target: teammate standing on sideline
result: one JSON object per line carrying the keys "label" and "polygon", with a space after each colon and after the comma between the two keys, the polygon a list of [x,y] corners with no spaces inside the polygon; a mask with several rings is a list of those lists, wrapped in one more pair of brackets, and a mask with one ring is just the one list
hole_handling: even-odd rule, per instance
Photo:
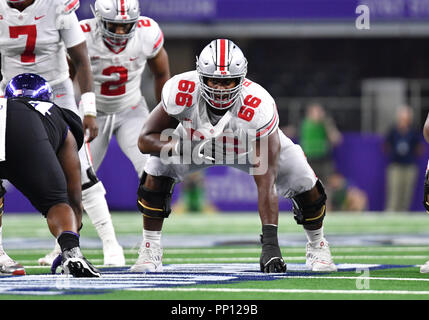
{"label": "teammate standing on sideline", "polygon": [[326,197],[323,186],[309,165],[300,146],[295,144],[278,129],[279,119],[275,102],[268,92],[258,84],[245,78],[247,71],[247,61],[239,47],[228,39],[216,39],[205,47],[197,59],[196,70],[180,74],[170,79],[163,88],[161,102],[151,113],[143,127],[139,139],[139,148],[142,153],[151,155],[145,167],[138,191],[138,206],[143,215],[143,240],[136,263],[130,269],[134,272],[156,272],[162,270],[162,256],[161,233],[164,220],[171,212],[171,198],[175,183],[180,182],[189,173],[215,165],[229,165],[253,175],[257,187],[259,216],[262,224],[260,267],[262,272],[285,272],[286,268],[278,242],[278,195],[293,199],[295,220],[304,227],[308,240],[306,248],[306,265],[313,271],[337,271],[332,259],[328,243],[324,237],[323,230]]}
{"label": "teammate standing on sideline", "polygon": [[[84,131],[87,137],[87,142],[91,141],[97,136],[98,128],[95,119],[96,115],[95,96],[93,89],[93,80],[85,39],[74,11],[79,7],[79,0],[0,0],[0,39],[1,71],[3,78],[1,84],[2,90],[11,78],[23,72],[34,73],[40,75],[49,82],[53,90],[53,102],[58,106],[72,110],[82,118]],[[103,186],[96,176],[92,167],[91,161],[84,147],[79,150],[82,174],[82,195],[84,209],[95,226],[104,231],[98,233],[103,235],[102,242],[112,244],[104,248],[105,263],[114,265],[121,264],[124,259],[122,249],[117,242],[106,201],[104,197],[105,192]],[[69,69],[66,56],[68,54],[74,66],[82,95],[78,110],[76,104],[72,81],[69,77]],[[41,265],[50,265],[61,250],[57,243],[54,252],[38,260]],[[102,215],[103,224],[98,223]]]}
{"label": "teammate standing on sideline", "polygon": [[[0,178],[8,180],[29,199],[33,206],[45,216],[49,229],[58,242],[61,248],[62,258],[61,264],[64,273],[77,277],[99,277],[100,273],[81,253],[79,243],[79,231],[82,225],[81,180],[80,165],[78,150],[83,144],[84,136],[80,117],[72,111],[57,107],[52,101],[52,90],[47,81],[38,75],[25,73],[17,76],[10,81],[5,90],[5,98],[0,98]],[[3,264],[0,268],[0,273],[25,274],[24,268],[18,269],[14,266]],[[3,204],[4,193],[0,199]]]}

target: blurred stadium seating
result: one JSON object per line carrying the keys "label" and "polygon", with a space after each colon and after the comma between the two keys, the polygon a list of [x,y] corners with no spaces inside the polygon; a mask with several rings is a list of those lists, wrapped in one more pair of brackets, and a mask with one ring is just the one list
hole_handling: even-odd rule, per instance
{"label": "blurred stadium seating", "polygon": [[[249,61],[248,77],[264,86],[276,100],[280,116],[280,126],[298,126],[303,117],[306,105],[311,101],[319,101],[334,119],[346,139],[335,151],[335,159],[339,171],[368,193],[370,211],[380,211],[384,209],[386,160],[381,152],[381,138],[386,126],[393,121],[394,109],[401,104],[409,104],[415,111],[415,124],[420,132],[429,110],[429,59],[427,53],[429,30],[429,0],[222,0],[141,0],[142,14],[153,18],[160,23],[165,35],[165,46],[169,54],[172,75],[194,69],[195,57],[210,40],[219,37],[230,38],[242,48]],[[108,202],[113,210],[135,210],[136,175],[113,141],[105,162],[98,172],[108,191]],[[238,193],[239,184],[232,181],[246,181],[246,179],[227,179],[225,175],[232,174],[227,170],[214,170],[207,173],[207,182],[212,184],[208,191],[208,197],[223,210],[256,210],[254,188]],[[367,5],[370,10],[370,30],[359,30],[355,24],[358,14],[355,9],[360,5]],[[152,109],[155,105],[150,72],[145,72],[142,90]],[[226,180],[231,181],[227,188],[238,196],[229,203],[216,190],[222,189],[215,186]],[[91,0],[81,0],[81,6],[77,13],[80,19],[93,17],[89,7]],[[416,185],[412,211],[421,211],[422,182]],[[30,211],[28,207],[22,208],[24,202],[9,200],[7,211]],[[427,150],[419,162],[421,178],[429,155]],[[121,173],[109,171],[113,165],[117,168],[119,163]],[[280,207],[284,209],[290,208],[288,202],[281,202]]]}

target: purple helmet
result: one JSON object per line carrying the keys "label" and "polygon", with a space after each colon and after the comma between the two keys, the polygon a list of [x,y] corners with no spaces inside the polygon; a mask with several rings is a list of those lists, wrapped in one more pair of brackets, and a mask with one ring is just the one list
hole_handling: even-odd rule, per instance
{"label": "purple helmet", "polygon": [[25,74],[20,74],[12,78],[6,86],[5,91],[4,98],[21,97],[26,97],[41,100],[47,101],[51,101],[52,97],[52,89],[48,82],[45,79],[38,75],[30,73],[23,73]]}

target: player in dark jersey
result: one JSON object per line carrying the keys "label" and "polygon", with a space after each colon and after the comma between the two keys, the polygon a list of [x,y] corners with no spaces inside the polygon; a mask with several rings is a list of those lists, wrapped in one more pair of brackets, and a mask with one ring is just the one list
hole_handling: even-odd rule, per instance
{"label": "player in dark jersey", "polygon": [[79,231],[82,225],[81,178],[78,151],[83,143],[83,131],[81,121],[77,115],[70,111],[59,107],[51,102],[52,90],[47,82],[39,76],[34,74],[22,74],[13,78],[6,87],[4,98],[0,100],[0,178],[8,180],[29,199],[33,206],[46,217],[49,230],[61,246],[61,265],[64,273],[77,277],[99,277],[100,273],[81,253],[79,243]]}

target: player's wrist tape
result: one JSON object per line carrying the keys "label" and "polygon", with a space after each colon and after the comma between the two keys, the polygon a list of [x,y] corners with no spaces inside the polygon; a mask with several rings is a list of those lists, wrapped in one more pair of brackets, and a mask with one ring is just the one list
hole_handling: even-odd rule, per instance
{"label": "player's wrist tape", "polygon": [[278,246],[278,237],[277,233],[278,227],[274,225],[263,225],[262,228],[262,233],[260,236],[261,243],[264,245],[273,245]]}
{"label": "player's wrist tape", "polygon": [[96,109],[95,94],[94,92],[86,92],[81,95],[81,103],[83,110],[84,116],[91,116],[96,117],[97,113]]}

